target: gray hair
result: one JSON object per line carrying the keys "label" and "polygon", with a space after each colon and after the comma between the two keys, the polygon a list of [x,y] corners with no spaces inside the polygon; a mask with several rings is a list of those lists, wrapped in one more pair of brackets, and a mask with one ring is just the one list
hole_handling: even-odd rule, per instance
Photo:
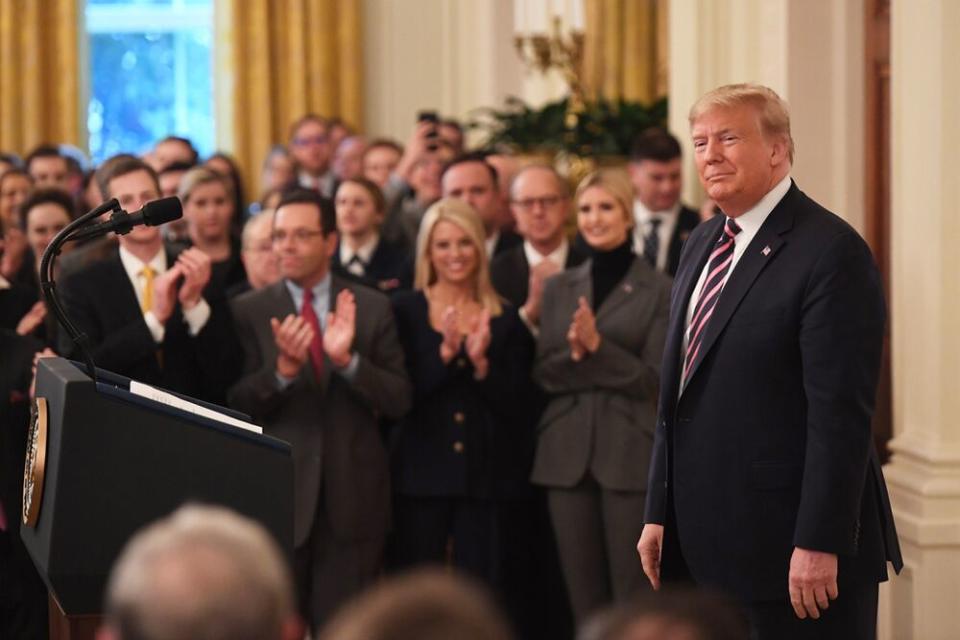
{"label": "gray hair", "polygon": [[284,623],[294,615],[293,587],[286,562],[278,546],[262,526],[225,508],[208,506],[188,505],[140,531],[130,540],[112,570],[106,596],[106,623],[123,640],[264,640],[280,637]]}

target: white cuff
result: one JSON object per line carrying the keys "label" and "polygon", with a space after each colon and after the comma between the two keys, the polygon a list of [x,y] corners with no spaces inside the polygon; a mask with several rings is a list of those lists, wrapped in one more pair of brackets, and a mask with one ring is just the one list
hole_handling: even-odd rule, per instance
{"label": "white cuff", "polygon": [[195,306],[188,310],[183,310],[183,317],[188,326],[190,336],[195,337],[204,327],[210,318],[211,312],[210,305],[202,298]]}
{"label": "white cuff", "polygon": [[523,306],[521,306],[518,311],[518,315],[523,323],[528,329],[534,338],[539,338],[539,330],[538,326],[531,321],[528,316]]}
{"label": "white cuff", "polygon": [[160,344],[163,342],[165,334],[165,327],[156,317],[152,310],[148,310],[144,315],[144,320],[152,336],[155,343]]}

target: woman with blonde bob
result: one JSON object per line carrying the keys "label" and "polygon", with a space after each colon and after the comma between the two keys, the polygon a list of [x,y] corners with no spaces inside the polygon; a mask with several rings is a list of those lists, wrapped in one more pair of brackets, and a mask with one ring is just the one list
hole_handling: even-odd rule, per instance
{"label": "woman with blonde bob", "polygon": [[549,403],[541,418],[532,475],[533,482],[547,488],[548,504],[572,607],[579,624],[595,609],[625,598],[645,584],[633,543],[642,528],[648,468],[655,424],[655,402],[669,310],[670,280],[633,253],[631,240],[633,194],[627,176],[618,170],[600,170],[584,178],[575,195],[578,229],[591,251],[589,260],[548,280],[543,294],[534,378],[548,394]]}
{"label": "woman with blonde bob", "polygon": [[[492,584],[501,551],[497,545],[497,500],[528,487],[528,464],[518,463],[517,440],[524,425],[519,423],[517,410],[526,395],[522,374],[532,364],[532,341],[514,309],[503,304],[491,285],[481,219],[466,202],[446,198],[432,205],[424,216],[417,239],[414,291],[397,294],[393,300],[400,342],[404,347],[407,367],[415,389],[412,411],[396,426],[392,444],[395,502],[394,559],[400,567],[443,562],[449,557],[454,565]],[[452,554],[448,556],[448,543],[452,543]]]}

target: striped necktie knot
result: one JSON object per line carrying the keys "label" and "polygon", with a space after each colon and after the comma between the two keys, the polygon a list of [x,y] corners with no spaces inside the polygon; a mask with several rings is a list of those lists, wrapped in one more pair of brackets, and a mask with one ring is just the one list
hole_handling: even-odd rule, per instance
{"label": "striped necktie knot", "polygon": [[707,273],[689,325],[687,329],[687,349],[685,354],[682,381],[684,387],[700,353],[700,349],[706,329],[727,278],[733,258],[736,236],[741,232],[741,228],[734,219],[728,218],[709,258]]}

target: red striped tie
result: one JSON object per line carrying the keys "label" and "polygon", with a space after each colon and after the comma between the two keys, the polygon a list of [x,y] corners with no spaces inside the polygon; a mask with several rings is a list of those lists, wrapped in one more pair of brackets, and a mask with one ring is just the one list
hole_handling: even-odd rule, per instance
{"label": "red striped tie", "polygon": [[314,336],[309,348],[310,358],[318,383],[322,378],[323,368],[323,345],[322,340],[323,336],[322,331],[318,317],[313,307],[313,291],[309,288],[304,288],[304,292],[303,301],[301,309],[301,315],[304,319],[312,328],[314,332]]}
{"label": "red striped tie", "polygon": [[709,265],[706,277],[690,323],[687,330],[687,346],[682,377],[683,386],[686,385],[688,377],[699,354],[705,330],[719,298],[732,262],[735,245],[734,238],[742,230],[733,219],[728,218],[722,233],[718,239],[709,260]]}

